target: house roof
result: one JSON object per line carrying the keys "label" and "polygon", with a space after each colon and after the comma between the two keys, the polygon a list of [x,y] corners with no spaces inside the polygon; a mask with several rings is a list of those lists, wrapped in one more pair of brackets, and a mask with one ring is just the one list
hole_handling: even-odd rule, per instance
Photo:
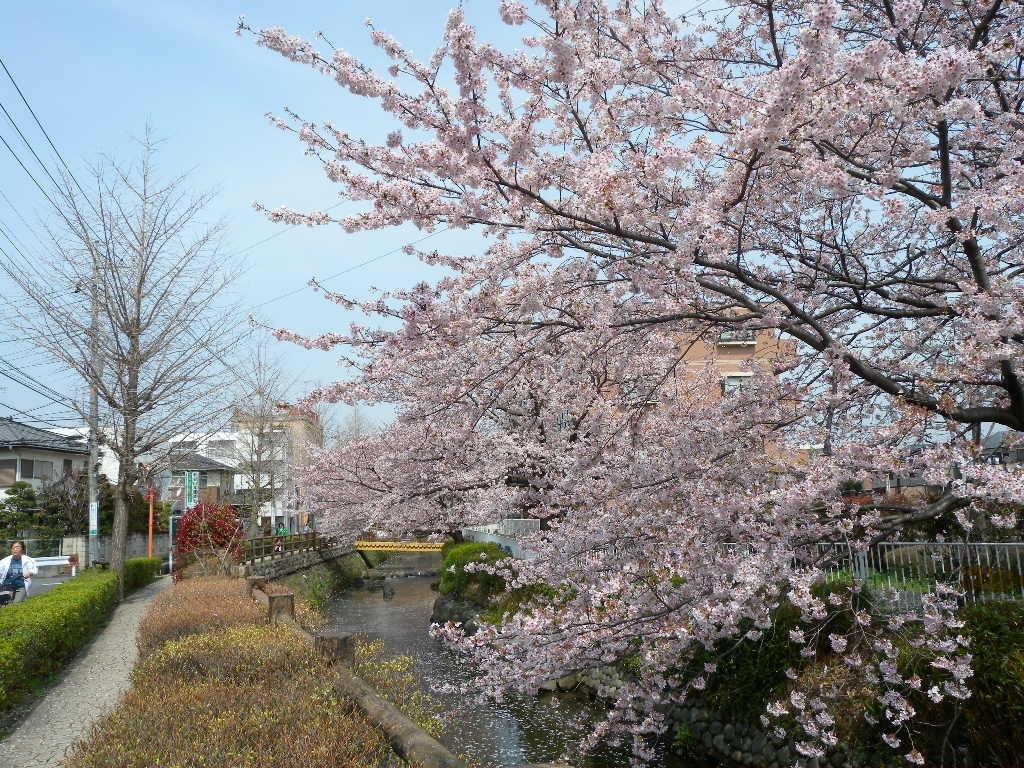
{"label": "house roof", "polygon": [[227,464],[194,452],[175,452],[166,460],[166,467],[172,471],[221,471],[236,472],[235,468]]}
{"label": "house roof", "polygon": [[982,448],[987,451],[994,450],[1005,447],[1024,447],[1020,442],[1022,438],[1020,433],[1011,434],[1010,430],[1001,430],[989,434],[983,437],[982,442]]}
{"label": "house roof", "polygon": [[89,448],[78,440],[58,435],[48,431],[15,421],[10,418],[0,420],[0,448],[32,448],[66,453],[83,454],[89,454]]}

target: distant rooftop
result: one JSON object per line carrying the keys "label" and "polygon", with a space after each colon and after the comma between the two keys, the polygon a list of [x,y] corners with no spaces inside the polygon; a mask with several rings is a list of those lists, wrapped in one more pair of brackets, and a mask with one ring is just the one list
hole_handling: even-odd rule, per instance
{"label": "distant rooftop", "polygon": [[63,436],[6,418],[0,420],[0,448],[33,448],[79,454],[89,454],[89,448],[79,440]]}
{"label": "distant rooftop", "polygon": [[227,464],[194,452],[173,452],[162,464],[172,471],[225,471],[236,472],[235,468]]}

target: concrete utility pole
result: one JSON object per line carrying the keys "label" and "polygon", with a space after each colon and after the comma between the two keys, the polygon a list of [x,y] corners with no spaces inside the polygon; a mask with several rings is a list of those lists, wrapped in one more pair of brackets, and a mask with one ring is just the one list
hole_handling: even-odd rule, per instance
{"label": "concrete utility pole", "polygon": [[[99,452],[98,429],[99,410],[98,405],[98,392],[94,374],[90,387],[89,435],[88,439],[89,451],[88,484],[89,514],[88,565],[92,565],[97,558],[98,528],[98,472]],[[92,250],[92,275],[89,293],[91,308],[89,349],[91,358],[89,364],[95,373],[99,367],[97,337],[99,308],[97,298],[98,265],[96,251]]]}

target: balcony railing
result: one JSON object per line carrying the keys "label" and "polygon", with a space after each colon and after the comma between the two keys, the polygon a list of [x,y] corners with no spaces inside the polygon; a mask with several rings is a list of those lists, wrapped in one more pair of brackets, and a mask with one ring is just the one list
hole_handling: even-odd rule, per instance
{"label": "balcony railing", "polygon": [[722,331],[719,336],[718,344],[729,345],[736,345],[741,344],[746,345],[756,343],[756,337],[757,331],[754,329],[731,329],[733,330]]}

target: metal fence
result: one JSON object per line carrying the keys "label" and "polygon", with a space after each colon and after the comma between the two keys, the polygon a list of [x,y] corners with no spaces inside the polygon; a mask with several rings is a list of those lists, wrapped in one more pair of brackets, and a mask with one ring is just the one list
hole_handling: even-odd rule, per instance
{"label": "metal fence", "polygon": [[[112,537],[108,535],[94,536],[91,544],[88,536],[71,536],[59,538],[21,539],[0,539],[0,557],[6,556],[10,551],[10,545],[17,541],[24,541],[27,555],[37,557],[78,554],[82,563],[87,562],[90,545],[94,550],[90,559],[101,562],[107,562]],[[126,541],[126,556],[130,558],[146,556],[148,551],[148,538],[146,534],[130,533]],[[154,537],[154,556],[166,557],[169,547],[168,537],[166,533],[161,533]]]}
{"label": "metal fence", "polygon": [[523,548],[518,541],[516,537],[539,531],[541,526],[539,519],[524,519],[510,518],[491,523],[466,527],[462,529],[462,534],[465,540],[471,541],[496,543],[517,559],[529,559],[535,556],[533,552]]}
{"label": "metal fence", "polygon": [[913,609],[919,606],[923,595],[932,592],[940,585],[956,590],[965,602],[978,602],[1004,600],[1024,600],[1024,542],[910,542],[882,542],[866,550],[855,549],[848,544],[818,543],[817,551],[829,579],[854,578],[864,583],[878,599],[894,610]]}
{"label": "metal fence", "polygon": [[0,540],[0,557],[3,557],[10,553],[10,547],[17,541],[22,541],[25,546],[25,553],[32,557],[54,556],[64,554],[62,551],[62,538],[49,538],[45,539],[6,539]]}

